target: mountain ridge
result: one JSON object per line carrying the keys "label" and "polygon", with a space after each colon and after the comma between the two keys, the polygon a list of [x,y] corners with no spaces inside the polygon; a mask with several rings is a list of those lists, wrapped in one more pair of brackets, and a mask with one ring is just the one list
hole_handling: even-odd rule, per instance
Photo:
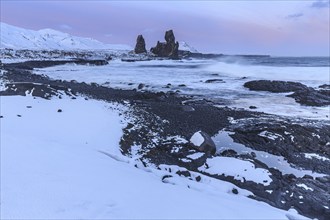
{"label": "mountain ridge", "polygon": [[90,49],[99,50],[105,49],[122,50],[130,50],[133,48],[131,46],[122,44],[106,44],[94,39],[75,36],[60,31],[47,28],[36,31],[22,28],[7,24],[3,22],[0,22],[1,29],[0,36],[1,36],[0,47],[2,49],[6,48],[11,49],[29,49],[38,50],[47,49],[52,50],[56,49],[63,50],[92,50]]}

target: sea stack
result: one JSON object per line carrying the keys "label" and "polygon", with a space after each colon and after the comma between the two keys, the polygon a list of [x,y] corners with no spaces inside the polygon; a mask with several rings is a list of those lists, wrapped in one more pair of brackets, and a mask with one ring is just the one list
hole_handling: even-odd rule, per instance
{"label": "sea stack", "polygon": [[137,54],[146,53],[147,51],[145,45],[146,47],[145,42],[145,41],[142,35],[138,35],[136,42],[136,45],[134,51]]}
{"label": "sea stack", "polygon": [[162,57],[168,57],[174,59],[178,59],[178,53],[179,43],[177,42],[175,42],[175,37],[172,29],[165,32],[165,38],[166,42],[160,42],[158,41],[156,46],[152,48],[151,49],[150,51],[157,56]]}

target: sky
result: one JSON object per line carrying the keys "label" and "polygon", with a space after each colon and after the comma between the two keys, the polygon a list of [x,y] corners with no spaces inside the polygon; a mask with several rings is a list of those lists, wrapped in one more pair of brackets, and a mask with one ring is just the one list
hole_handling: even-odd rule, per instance
{"label": "sky", "polygon": [[135,45],[137,35],[142,34],[146,41],[147,49],[154,46],[158,40],[163,42],[165,30],[173,29],[177,40],[186,42],[201,52],[232,54],[266,54],[278,56],[330,56],[330,50],[330,13],[330,0],[281,0],[263,1],[259,0],[241,1],[234,0],[230,1],[121,1],[58,1],[51,0],[36,1],[1,0],[1,22],[29,29],[37,30],[45,28],[50,28],[82,37],[90,37],[106,43]]}

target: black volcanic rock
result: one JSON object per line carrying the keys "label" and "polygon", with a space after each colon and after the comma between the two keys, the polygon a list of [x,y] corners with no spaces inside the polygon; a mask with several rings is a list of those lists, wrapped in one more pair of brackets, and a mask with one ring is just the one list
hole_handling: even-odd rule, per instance
{"label": "black volcanic rock", "polygon": [[157,56],[162,57],[168,57],[174,59],[178,59],[178,55],[179,43],[177,42],[175,42],[175,37],[172,29],[165,32],[165,38],[166,42],[160,42],[158,41],[156,46],[152,48],[151,49],[150,51]]}
{"label": "black volcanic rock", "polygon": [[273,93],[277,93],[294,92],[299,90],[303,90],[308,88],[308,87],[300,83],[295,82],[283,81],[260,80],[255,80],[253,81],[245,82],[244,87],[251,89],[249,90],[258,91],[268,91]]}
{"label": "black volcanic rock", "polygon": [[245,82],[244,87],[248,88],[254,91],[268,91],[274,93],[278,93],[295,92],[292,94],[286,96],[294,98],[297,103],[308,106],[323,106],[330,105],[330,90],[322,89],[316,90],[303,84],[297,82],[283,81],[259,80]]}
{"label": "black volcanic rock", "polygon": [[147,52],[146,48],[145,45],[146,47],[145,41],[142,35],[138,35],[136,42],[136,45],[134,51],[136,54],[145,53]]}

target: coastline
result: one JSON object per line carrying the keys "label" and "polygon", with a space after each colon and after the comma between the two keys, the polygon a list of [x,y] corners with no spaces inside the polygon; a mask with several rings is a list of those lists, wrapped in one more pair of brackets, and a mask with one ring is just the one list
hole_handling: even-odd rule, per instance
{"label": "coastline", "polygon": [[[306,216],[321,219],[329,214],[329,210],[325,208],[328,195],[326,191],[329,186],[329,161],[321,161],[315,158],[306,159],[303,153],[320,154],[329,158],[330,152],[323,142],[329,139],[330,127],[329,122],[318,123],[314,120],[302,120],[293,121],[289,118],[252,111],[233,109],[225,107],[215,107],[211,101],[206,99],[196,101],[192,97],[171,93],[114,89],[95,84],[80,83],[75,81],[53,80],[46,76],[37,75],[15,63],[1,67],[7,72],[2,74],[2,78],[9,83],[6,91],[2,91],[0,95],[25,95],[27,91],[34,91],[31,95],[43,98],[49,98],[53,96],[60,96],[58,91],[74,98],[75,93],[82,95],[89,99],[94,99],[123,104],[130,107],[130,117],[134,123],[130,123],[123,129],[124,134],[120,142],[121,152],[128,157],[132,156],[132,146],[139,146],[139,159],[143,165],[160,167],[164,164],[179,166],[188,170],[184,175],[190,177],[190,172],[197,172],[218,179],[227,181],[254,193],[253,198],[267,203],[278,208],[287,210],[292,206],[300,213]],[[188,159],[190,155],[198,152],[189,146],[189,139],[197,130],[203,130],[211,136],[216,135],[219,131],[224,130],[235,133],[231,136],[235,142],[243,144],[255,150],[265,151],[275,155],[281,155],[292,164],[310,170],[327,174],[327,176],[314,178],[310,176],[297,177],[293,175],[284,175],[277,170],[268,166],[254,157],[252,153],[248,154],[224,151],[214,156],[206,153],[196,159]],[[271,173],[269,185],[259,184],[252,181],[242,181],[229,175],[213,174],[200,170],[200,167],[206,164],[209,159],[221,157],[221,156],[250,161],[257,168],[267,169]],[[271,133],[281,134],[281,138],[260,137],[259,133],[265,130]],[[56,62],[45,63],[43,60],[31,64],[31,68],[43,66],[56,65]],[[313,191],[309,192],[300,187],[299,184],[313,185]],[[305,133],[314,133],[320,136],[310,139],[305,139]],[[301,203],[300,195],[304,195],[303,203]],[[286,146],[285,150],[277,146]],[[284,132],[290,132],[289,136]],[[295,143],[291,142],[294,137]],[[290,197],[292,191],[294,196]]]}

